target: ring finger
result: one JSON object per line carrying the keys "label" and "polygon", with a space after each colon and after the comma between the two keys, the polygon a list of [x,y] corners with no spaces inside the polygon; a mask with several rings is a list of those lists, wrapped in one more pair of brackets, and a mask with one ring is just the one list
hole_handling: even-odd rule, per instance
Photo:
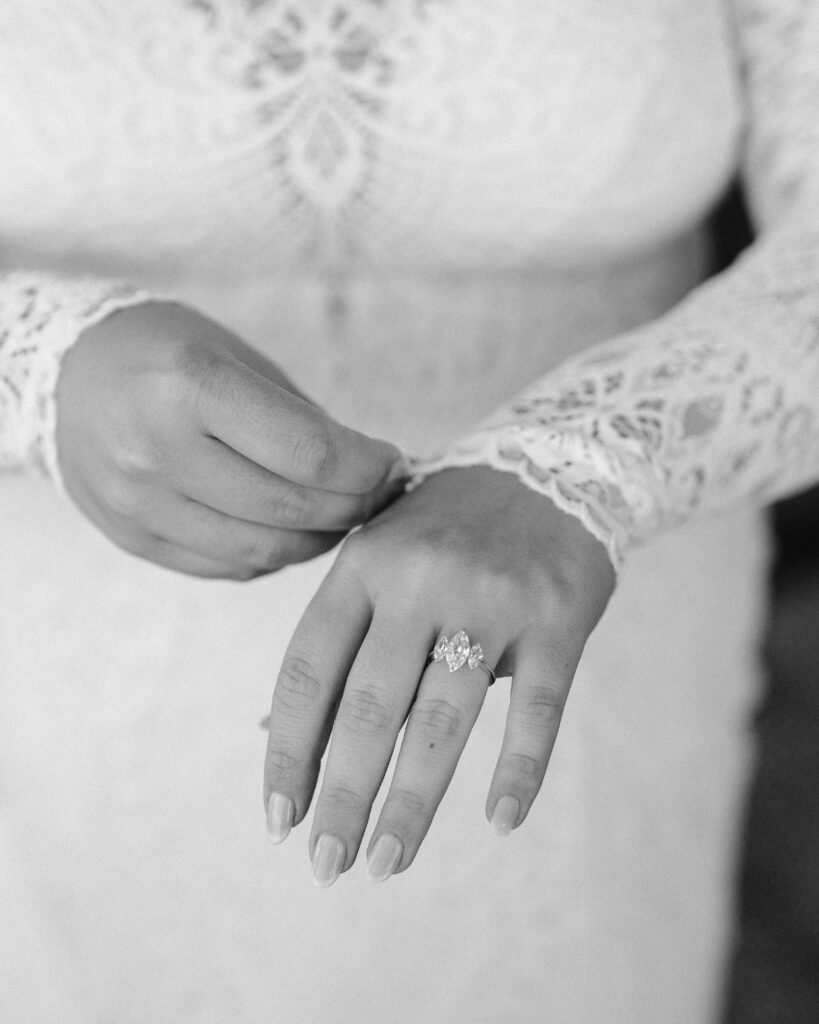
{"label": "ring finger", "polygon": [[[424,671],[415,701],[408,718],[407,727],[388,794],[369,845],[368,856],[368,872],[375,880],[384,880],[392,874],[405,870],[413,861],[450,782],[483,703],[489,684],[489,678],[483,669],[469,669],[466,665],[451,674],[446,662],[433,663]],[[496,665],[503,651],[490,646],[485,657],[488,665]],[[445,635],[452,637],[460,627]]]}

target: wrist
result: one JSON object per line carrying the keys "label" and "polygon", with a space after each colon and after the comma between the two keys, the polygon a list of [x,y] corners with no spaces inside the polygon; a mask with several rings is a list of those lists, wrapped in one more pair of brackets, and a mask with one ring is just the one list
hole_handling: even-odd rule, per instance
{"label": "wrist", "polygon": [[598,609],[598,618],[616,585],[617,573],[608,545],[587,524],[580,501],[556,503],[549,494],[528,486],[528,478],[522,478],[509,467],[503,469],[483,464],[442,468],[420,480],[414,479],[411,491],[422,490],[433,502],[440,496],[443,502],[455,495],[460,508],[467,509],[480,534],[488,537],[499,532],[517,538],[518,542],[512,550],[522,553],[530,571],[547,573],[553,580],[556,574],[561,579],[561,588],[566,595],[585,594]]}

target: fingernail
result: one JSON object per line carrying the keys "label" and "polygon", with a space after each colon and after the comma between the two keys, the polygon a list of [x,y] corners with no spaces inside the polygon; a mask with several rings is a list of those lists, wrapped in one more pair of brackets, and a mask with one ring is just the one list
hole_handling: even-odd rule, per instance
{"label": "fingernail", "polygon": [[391,877],[400,862],[403,851],[403,845],[394,835],[385,833],[379,837],[368,859],[367,874],[374,881],[379,882],[384,881]]}
{"label": "fingernail", "polygon": [[270,795],[268,803],[267,826],[269,839],[273,844],[278,844],[284,841],[290,833],[293,824],[295,808],[292,800],[282,794],[275,792]]}
{"label": "fingernail", "polygon": [[520,809],[520,804],[516,798],[509,796],[503,796],[497,801],[492,817],[491,822],[497,834],[503,836],[508,836],[516,824]]}
{"label": "fingernail", "polygon": [[402,455],[392,466],[385,482],[391,484],[397,481],[407,478],[410,474],[410,466],[406,457]]}
{"label": "fingernail", "polygon": [[314,884],[319,887],[328,887],[334,883],[340,874],[345,854],[344,846],[339,838],[323,833],[316,842],[312,863],[312,876]]}

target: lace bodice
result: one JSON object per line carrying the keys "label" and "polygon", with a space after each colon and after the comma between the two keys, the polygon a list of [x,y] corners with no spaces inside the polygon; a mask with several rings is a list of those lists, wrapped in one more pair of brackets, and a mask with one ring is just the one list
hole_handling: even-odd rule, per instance
{"label": "lace bodice", "polygon": [[203,274],[311,269],[324,273],[542,265],[590,261],[648,246],[702,217],[741,162],[761,231],[759,242],[734,268],[700,288],[668,316],[584,352],[541,379],[434,460],[416,461],[417,479],[447,466],[483,463],[511,471],[587,523],[618,565],[627,549],[665,526],[739,498],[768,501],[819,476],[816,439],[819,228],[816,215],[819,10],[802,0],[629,0],[627,4],[420,0],[288,3],[281,0],[144,0],[126,6],[88,0],[17,0],[0,9],[0,237],[17,262],[0,284],[0,465],[41,466],[60,482],[54,443],[54,388],[61,356],[87,325],[121,305],[142,301],[147,293],[126,283],[172,276],[183,257]]}
{"label": "lace bodice", "polygon": [[15,0],[0,6],[0,157],[4,170],[0,195],[0,230],[7,249],[51,268],[66,263],[132,276],[172,277],[182,258],[190,272],[215,275],[307,271],[356,273],[518,268],[603,259],[607,252],[629,253],[688,227],[717,196],[735,159],[740,113],[725,11],[718,0],[629,0],[615,8],[601,0],[537,3],[527,0],[169,0]]}

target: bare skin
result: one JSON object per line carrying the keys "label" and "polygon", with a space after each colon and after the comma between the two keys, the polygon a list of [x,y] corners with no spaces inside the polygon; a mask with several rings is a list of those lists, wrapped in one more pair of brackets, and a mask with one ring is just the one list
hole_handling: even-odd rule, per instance
{"label": "bare skin", "polygon": [[334,546],[355,526],[367,520],[395,496],[401,485],[388,478],[401,453],[393,446],[342,426],[303,396],[274,364],[215,322],[186,307],[172,303],[154,302],[120,311],[87,330],[64,358],[57,391],[57,448],[66,490],[79,507],[107,536],[125,550],[163,566],[192,575],[246,580],[316,556]]}
{"label": "bare skin", "polygon": [[483,703],[489,680],[479,670],[450,676],[444,664],[424,665],[437,636],[464,628],[484,646],[487,663],[513,678],[506,730],[485,810],[503,832],[521,825],[540,789],[578,659],[615,586],[613,571],[603,547],[574,519],[509,475],[486,467],[445,470],[406,495],[394,472],[403,463],[396,447],[341,426],[299,392],[277,367],[224,328],[183,305],[153,302],[116,313],[86,332],[64,359],[58,387],[57,447],[66,489],[82,511],[122,548],[165,567],[196,575],[246,580],[316,556],[345,539],[335,563],[300,621],[281,666],[272,701],[264,790],[272,839],[280,840],[307,815],[325,751],[328,759],[309,840],[315,882],[326,886],[352,866],[400,730],[407,723],[394,777],[369,847],[373,878],[408,869],[423,841]]}
{"label": "bare skin", "polygon": [[[442,631],[449,636],[463,627],[483,645],[487,663],[513,678],[505,734],[486,804],[486,814],[505,833],[522,824],[541,786],[579,657],[614,588],[614,573],[604,548],[576,519],[558,510],[548,499],[525,488],[514,476],[485,467],[444,470],[402,497],[346,540],[334,565],[301,620],[290,643],[273,693],[264,789],[272,840],[281,841],[306,815],[316,785],[321,759],[329,739],[325,776],[316,804],[310,840],[314,882],[328,886],[355,861],[375,798],[405,719],[407,726],[392,782],[369,846],[371,874],[379,881],[410,866],[427,832],[481,708],[489,683],[483,671],[462,669],[451,676],[444,663],[425,665],[426,656]],[[394,836],[375,852],[380,837]]]}

